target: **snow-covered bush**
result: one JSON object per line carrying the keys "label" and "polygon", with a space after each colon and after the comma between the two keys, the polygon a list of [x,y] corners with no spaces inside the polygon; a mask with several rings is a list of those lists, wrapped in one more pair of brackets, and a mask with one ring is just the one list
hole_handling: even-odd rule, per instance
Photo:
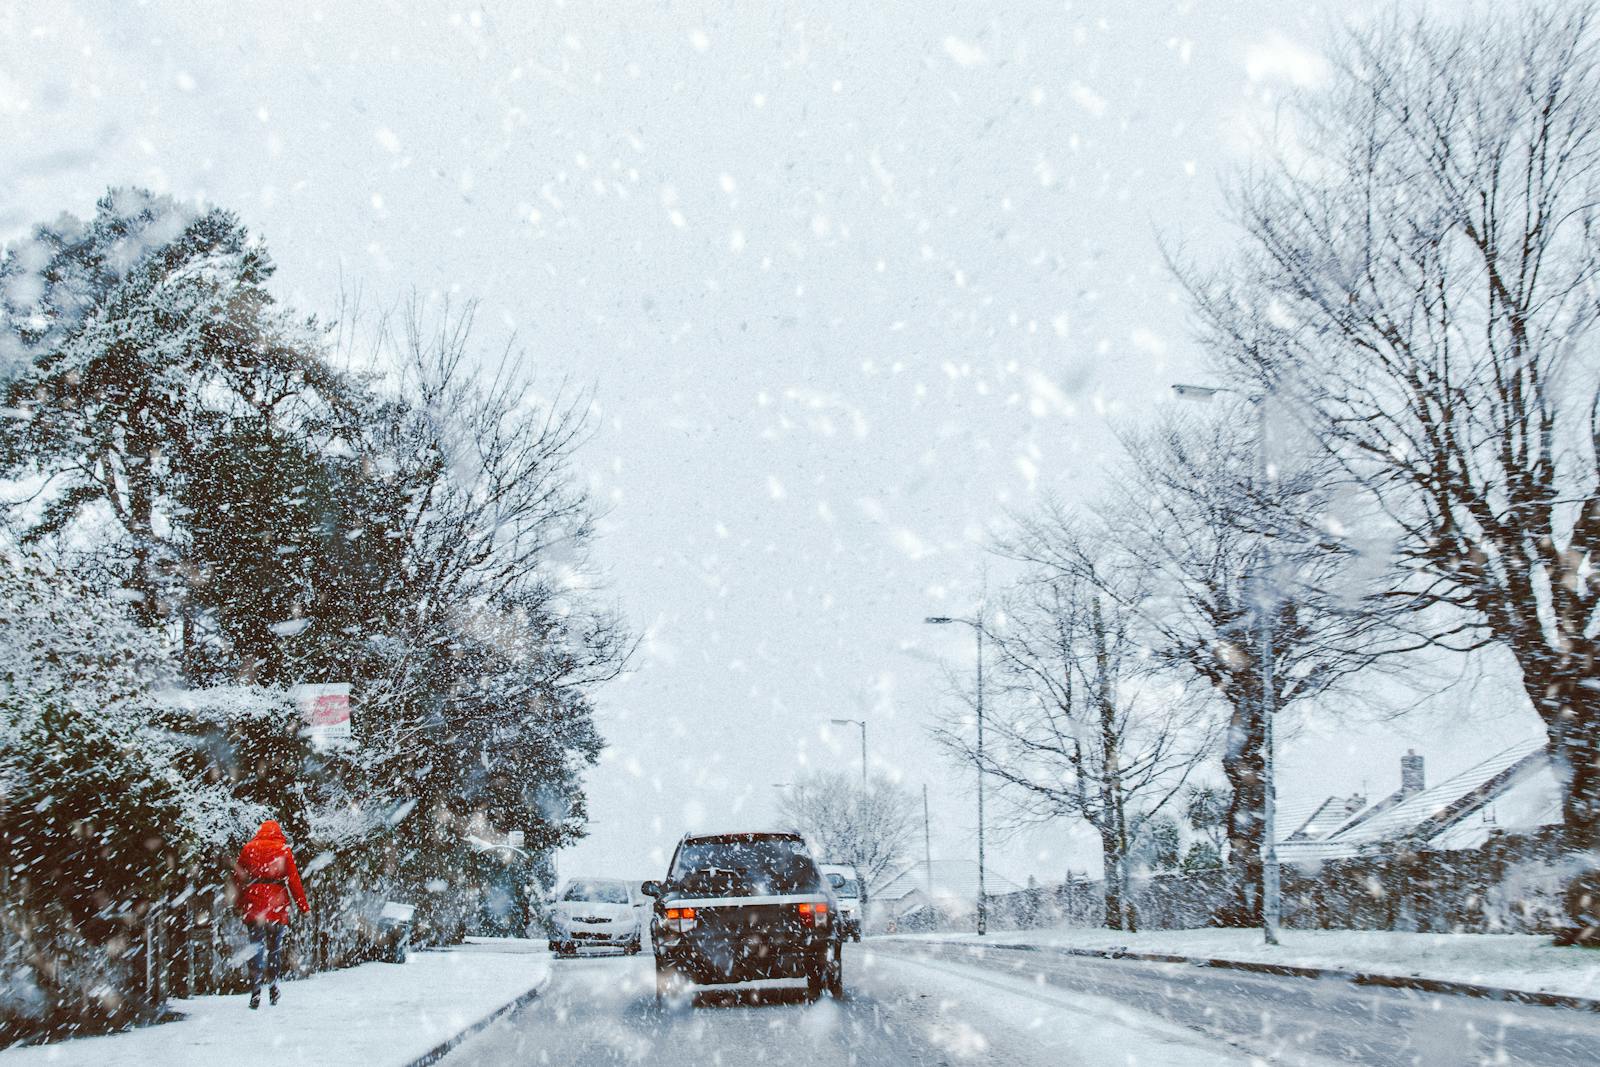
{"label": "snow-covered bush", "polygon": [[4,965],[9,979],[0,990],[0,1037],[13,1037],[18,1030],[53,1030],[121,1023],[145,1013],[136,993],[138,982],[127,948],[139,934],[143,910],[175,886],[192,843],[185,831],[183,788],[174,768],[146,746],[122,716],[88,714],[59,699],[14,693],[0,699],[0,714],[10,723],[0,743],[0,835],[6,858]]}
{"label": "snow-covered bush", "polygon": [[160,638],[130,622],[120,604],[99,598],[33,560],[0,562],[0,683],[0,884],[0,969],[0,1043],[23,1033],[121,1022],[141,1014],[127,949],[143,908],[166,892],[194,844],[185,810],[186,783],[147,733],[149,709],[140,702],[149,683],[170,670]]}

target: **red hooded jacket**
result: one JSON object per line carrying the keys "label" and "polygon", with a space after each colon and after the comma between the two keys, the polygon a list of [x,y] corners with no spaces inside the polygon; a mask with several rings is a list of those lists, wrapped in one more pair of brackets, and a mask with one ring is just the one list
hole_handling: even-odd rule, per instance
{"label": "red hooded jacket", "polygon": [[289,923],[291,895],[302,913],[310,910],[292,853],[278,822],[269,820],[264,822],[254,837],[244,845],[234,867],[234,882],[238,893],[236,904],[245,923],[274,923],[285,924]]}

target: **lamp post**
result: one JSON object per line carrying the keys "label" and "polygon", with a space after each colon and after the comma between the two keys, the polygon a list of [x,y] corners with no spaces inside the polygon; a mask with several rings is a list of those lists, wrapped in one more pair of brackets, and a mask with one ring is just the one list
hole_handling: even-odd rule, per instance
{"label": "lamp post", "polygon": [[977,617],[973,619],[944,616],[929,616],[923,621],[929,625],[963,624],[972,628],[976,636],[977,657],[976,670],[976,711],[977,733],[976,760],[978,767],[977,798],[978,808],[978,895],[976,917],[976,931],[979,936],[985,935],[987,930],[987,911],[985,877],[984,780],[984,714],[983,691],[984,643],[984,606],[980,603]]}
{"label": "lamp post", "polygon": [[924,820],[925,886],[930,906],[933,898],[932,889],[931,860],[931,836],[928,799],[928,788],[925,782],[922,787],[923,814]]}
{"label": "lamp post", "polygon": [[[776,806],[781,826],[790,813],[787,809],[786,802],[789,798],[788,790],[794,785],[790,782],[774,782],[769,785],[775,790],[778,796]],[[792,829],[798,829],[798,826],[786,827]]]}
{"label": "lamp post", "polygon": [[865,721],[859,720],[834,718],[829,721],[835,725],[853,725],[858,727],[860,731],[861,751],[861,764],[863,799],[864,805],[868,782],[867,735],[867,725]]}
{"label": "lamp post", "polygon": [[867,853],[866,849],[869,830],[867,825],[869,808],[868,787],[867,725],[864,720],[834,718],[829,721],[835,725],[853,725],[859,727],[861,746],[861,773],[862,791],[858,806],[858,829],[856,837],[859,855],[855,858],[863,861],[857,869],[859,899],[864,913],[868,903],[868,889],[866,882]]}
{"label": "lamp post", "polygon": [[[1275,695],[1273,642],[1274,612],[1268,609],[1267,598],[1270,594],[1271,536],[1263,539],[1258,558],[1258,572],[1255,578],[1258,609],[1258,667],[1260,678],[1259,706],[1263,723],[1262,775],[1263,779],[1262,852],[1262,915],[1265,943],[1278,945],[1281,908],[1281,874],[1276,848],[1276,813],[1274,741]],[[1177,383],[1172,389],[1180,399],[1206,402],[1222,391],[1244,396],[1255,408],[1257,423],[1256,429],[1257,477],[1262,493],[1266,492],[1270,475],[1268,462],[1266,396],[1243,394],[1234,389]]]}

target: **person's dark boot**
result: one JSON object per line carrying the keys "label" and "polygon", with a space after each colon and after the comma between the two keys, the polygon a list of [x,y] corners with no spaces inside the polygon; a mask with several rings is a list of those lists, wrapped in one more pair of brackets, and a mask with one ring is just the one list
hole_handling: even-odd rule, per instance
{"label": "person's dark boot", "polygon": [[269,994],[270,1004],[275,1006],[279,1001],[280,993],[278,985],[275,983],[269,987]]}
{"label": "person's dark boot", "polygon": [[251,991],[249,1003],[250,1009],[255,1010],[259,1008],[261,998],[259,988]]}

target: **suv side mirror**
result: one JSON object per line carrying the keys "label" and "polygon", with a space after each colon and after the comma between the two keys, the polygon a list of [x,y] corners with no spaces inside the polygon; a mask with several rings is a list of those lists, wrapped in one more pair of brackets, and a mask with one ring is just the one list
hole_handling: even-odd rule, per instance
{"label": "suv side mirror", "polygon": [[640,888],[642,893],[649,897],[658,898],[662,895],[663,885],[660,881],[652,880],[643,882]]}

